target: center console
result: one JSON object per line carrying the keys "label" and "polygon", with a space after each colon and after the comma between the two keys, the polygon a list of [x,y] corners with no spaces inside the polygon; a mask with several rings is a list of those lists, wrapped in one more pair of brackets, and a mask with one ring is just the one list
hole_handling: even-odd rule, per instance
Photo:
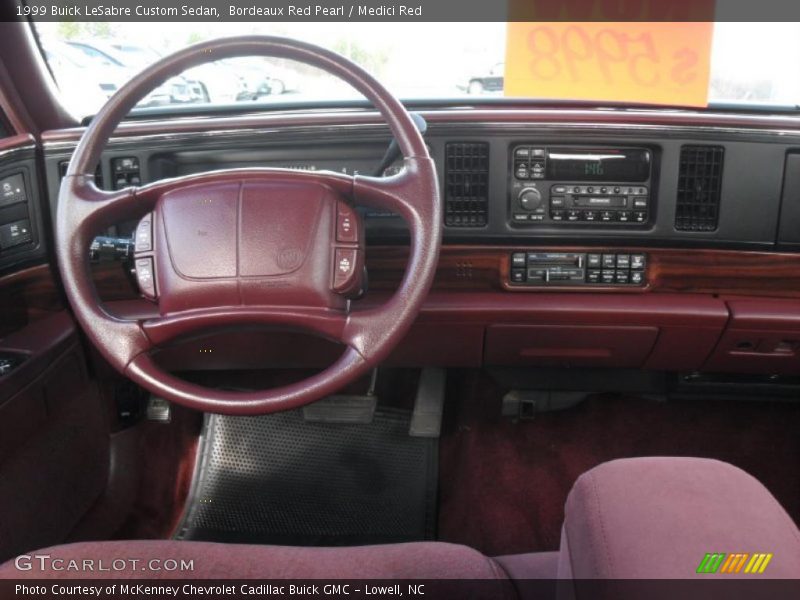
{"label": "center console", "polygon": [[650,149],[637,147],[569,147],[525,143],[512,146],[509,177],[510,225],[517,227],[530,227],[540,225],[566,225],[626,227],[648,225],[651,219],[653,182],[652,153]]}

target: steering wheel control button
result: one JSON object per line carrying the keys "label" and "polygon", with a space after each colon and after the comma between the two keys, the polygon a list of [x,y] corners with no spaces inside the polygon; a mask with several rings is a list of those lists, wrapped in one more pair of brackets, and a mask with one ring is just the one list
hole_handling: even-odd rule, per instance
{"label": "steering wheel control button", "polygon": [[646,254],[614,253],[587,253],[530,251],[526,252],[516,251],[510,254],[509,284],[524,285],[532,287],[563,286],[570,287],[592,285],[621,287],[642,286],[646,285],[646,274],[645,270]]}
{"label": "steering wheel control button", "polygon": [[333,287],[334,291],[341,293],[347,293],[353,291],[358,282],[357,274],[359,269],[358,262],[358,249],[352,248],[335,248]]}
{"label": "steering wheel control button", "polygon": [[139,222],[136,230],[135,247],[135,252],[148,252],[152,250],[152,214],[149,214]]}
{"label": "steering wheel control button", "polygon": [[152,258],[138,258],[135,262],[135,267],[136,277],[140,290],[144,296],[150,299],[155,299],[156,295],[155,280],[155,276]]}
{"label": "steering wheel control button", "polygon": [[340,201],[338,204],[336,224],[336,241],[342,243],[357,243],[359,238],[358,231],[358,219],[356,213],[350,206],[345,203]]}
{"label": "steering wheel control button", "polygon": [[32,242],[32,236],[30,220],[26,219],[0,226],[0,248],[5,249]]}

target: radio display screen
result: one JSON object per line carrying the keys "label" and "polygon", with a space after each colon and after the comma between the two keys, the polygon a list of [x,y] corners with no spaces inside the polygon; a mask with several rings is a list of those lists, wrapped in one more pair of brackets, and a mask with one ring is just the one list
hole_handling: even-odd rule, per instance
{"label": "radio display screen", "polygon": [[651,152],[645,149],[550,149],[547,154],[546,169],[548,180],[568,182],[579,181],[606,182],[646,182],[650,175]]}

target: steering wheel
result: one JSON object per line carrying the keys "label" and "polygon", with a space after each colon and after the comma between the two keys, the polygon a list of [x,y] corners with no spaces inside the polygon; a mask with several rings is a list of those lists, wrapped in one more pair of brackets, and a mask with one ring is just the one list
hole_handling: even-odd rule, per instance
{"label": "steering wheel", "polygon": [[[314,45],[279,37],[247,36],[222,39],[190,46],[153,64],[120,89],[91,121],[75,151],[60,189],[56,229],[58,262],[70,304],[87,336],[118,371],[159,397],[206,412],[243,415],[262,414],[291,409],[318,400],[362,376],[386,357],[412,324],[433,281],[441,242],[442,210],[435,167],[422,138],[405,108],[373,77],[346,58]],[[397,175],[382,178],[267,168],[229,169],[179,177],[113,191],[98,190],[93,175],[103,148],[113,131],[140,99],[163,82],[189,68],[211,61],[253,55],[291,59],[319,68],[344,80],[370,100],[384,117],[403,154],[403,168]],[[256,392],[223,391],[189,383],[159,368],[150,353],[168,342],[212,328],[242,325],[294,327],[344,343],[344,352],[334,364],[313,376],[287,386]],[[159,317],[134,320],[116,318],[103,309],[90,278],[89,250],[93,237],[106,226],[143,216],[137,228],[135,259],[137,278],[143,295],[159,303]],[[376,207],[401,215],[410,230],[410,256],[402,282],[394,295],[378,308],[351,311],[350,299],[360,291],[364,257],[364,232],[354,204]]]}

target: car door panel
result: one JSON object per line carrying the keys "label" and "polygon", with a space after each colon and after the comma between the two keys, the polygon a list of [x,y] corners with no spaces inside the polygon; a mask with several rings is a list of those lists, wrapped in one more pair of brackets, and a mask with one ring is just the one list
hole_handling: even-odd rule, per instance
{"label": "car door panel", "polygon": [[30,549],[62,542],[91,509],[105,490],[109,469],[109,413],[90,374],[76,323],[66,309],[55,270],[47,262],[48,233],[45,229],[47,204],[41,200],[35,139],[25,134],[0,139],[0,361],[7,359],[6,369],[0,369],[0,561]]}

